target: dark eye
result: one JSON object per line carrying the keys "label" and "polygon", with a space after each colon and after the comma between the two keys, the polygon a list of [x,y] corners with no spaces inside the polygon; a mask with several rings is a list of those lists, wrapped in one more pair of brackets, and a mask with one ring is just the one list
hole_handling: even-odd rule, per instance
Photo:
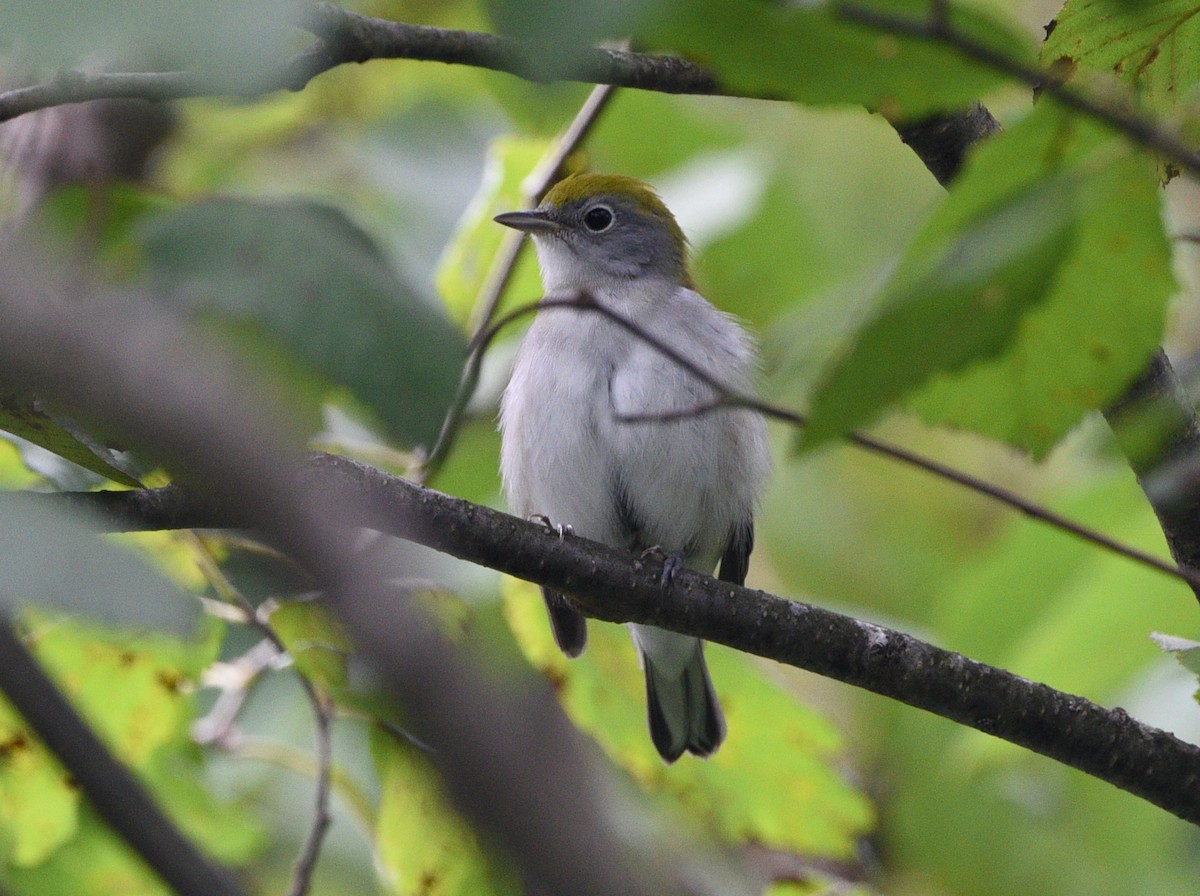
{"label": "dark eye", "polygon": [[585,213],[583,220],[586,227],[593,232],[601,232],[607,229],[612,224],[613,218],[613,214],[611,210],[604,206],[596,206]]}

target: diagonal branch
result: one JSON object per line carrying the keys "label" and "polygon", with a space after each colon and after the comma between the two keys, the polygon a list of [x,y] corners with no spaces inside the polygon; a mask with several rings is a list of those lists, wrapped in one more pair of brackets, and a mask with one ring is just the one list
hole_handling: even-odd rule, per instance
{"label": "diagonal branch", "polygon": [[[1200,748],[1131,719],[1122,709],[1109,709],[893,631],[815,606],[740,587],[688,571],[678,575],[667,594],[661,588],[661,563],[579,538],[548,537],[546,527],[442,494],[336,455],[314,455],[305,477],[318,507],[340,495],[366,513],[354,522],[568,593],[592,617],[614,622],[631,621],[683,632],[845,682],[925,710],[1027,748],[1104,780],[1191,822],[1200,824]],[[150,503],[157,525],[170,518],[193,521],[200,512],[183,489],[175,488]],[[107,500],[107,524],[114,529],[138,528],[140,492],[115,492]],[[248,518],[209,516],[208,525],[244,525]],[[92,495],[27,497],[87,504]]]}
{"label": "diagonal branch", "polygon": [[[444,463],[454,445],[468,405],[477,388],[484,346],[479,342],[480,336],[491,324],[525,247],[524,234],[506,229],[471,314],[471,328],[473,332],[473,350],[464,367],[456,394],[444,417],[437,440],[420,470],[421,483],[431,482]],[[599,85],[592,90],[568,126],[547,151],[523,184],[524,197],[529,207],[536,206],[560,176],[568,159],[582,144],[613,97],[616,90],[609,85]]]}

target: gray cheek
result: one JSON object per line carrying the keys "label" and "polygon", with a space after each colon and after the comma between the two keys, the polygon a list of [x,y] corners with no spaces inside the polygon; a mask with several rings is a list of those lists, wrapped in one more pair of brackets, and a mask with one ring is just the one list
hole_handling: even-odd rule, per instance
{"label": "gray cheek", "polygon": [[624,233],[615,236],[610,249],[611,269],[614,274],[623,277],[632,277],[657,268],[656,259],[660,254],[652,239],[647,239],[647,234]]}

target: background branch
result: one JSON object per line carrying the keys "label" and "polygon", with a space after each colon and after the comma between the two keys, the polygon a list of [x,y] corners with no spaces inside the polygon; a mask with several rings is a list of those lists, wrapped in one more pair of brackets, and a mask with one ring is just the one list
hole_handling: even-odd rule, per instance
{"label": "background branch", "polygon": [[[314,44],[282,64],[273,76],[239,82],[229,77],[182,72],[84,73],[68,72],[51,82],[0,93],[0,122],[42,108],[100,98],[129,97],[164,100],[202,95],[256,96],[278,90],[302,90],[312,78],[341,65],[379,59],[408,59],[465,65],[502,72],[536,82],[565,80],[679,94],[719,95],[769,99],[782,98],[725,88],[716,72],[679,56],[637,53],[614,49],[582,48],[565,68],[547,67],[542,54],[518,40],[494,34],[403,23],[361,15],[327,2],[310,4],[299,25],[316,37]],[[851,2],[837,2],[832,9],[845,20],[889,34],[911,37],[945,45],[986,67],[1055,98],[1068,107],[1111,126],[1137,144],[1163,155],[1194,176],[1200,176],[1200,153],[1153,118],[1095,97],[1064,83],[1052,73],[999,52],[955,28],[945,6],[935,3],[928,17],[914,18],[894,15]]]}
{"label": "background branch", "polygon": [[369,17],[323,2],[311,5],[302,24],[318,41],[283,64],[273,76],[250,81],[190,72],[67,73],[47,83],[0,92],[0,122],[43,108],[101,98],[136,97],[159,101],[205,95],[255,96],[278,90],[302,90],[312,78],[341,65],[379,59],[409,59],[466,65],[502,72],[533,81],[566,80],[684,94],[714,94],[722,92],[712,71],[680,57],[634,53],[622,50],[590,48],[580,53],[568,70],[547,70],[536,52],[515,39],[486,33],[424,26]]}

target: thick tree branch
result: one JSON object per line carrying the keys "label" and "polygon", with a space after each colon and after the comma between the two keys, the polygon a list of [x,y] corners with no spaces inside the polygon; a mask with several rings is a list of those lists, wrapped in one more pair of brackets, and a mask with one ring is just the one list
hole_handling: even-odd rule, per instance
{"label": "thick tree branch", "polygon": [[[1181,566],[1190,567],[1200,562],[1200,477],[1197,472],[1200,461],[1200,421],[1164,351],[1159,349],[1147,369],[1115,404],[1103,412],[1158,519],[1172,555]],[[1190,583],[1199,599],[1200,587]]]}
{"label": "thick tree branch", "polygon": [[980,141],[1000,131],[1000,125],[985,106],[978,103],[966,112],[934,116],[917,121],[896,123],[895,128],[904,143],[909,146],[941,184],[947,187],[960,171],[970,148]]}
{"label": "thick tree branch", "polygon": [[[439,493],[341,457],[314,454],[305,476],[318,504],[339,495],[366,513],[354,522],[571,594],[588,614],[607,621],[645,623],[698,636],[867,689],[1021,745],[1129,791],[1193,823],[1200,823],[1200,748],[1135,721],[1120,709],[1111,710],[928,644],[907,635],[813,606],[728,584],[690,572],[679,575],[665,595],[660,586],[661,564],[582,539],[550,537],[542,526]],[[196,519],[199,508],[190,508],[186,491],[177,488],[144,501],[139,492],[116,492],[102,501],[111,529],[138,528],[140,504],[148,503],[154,520],[162,520],[164,502],[175,505],[166,518]],[[91,496],[46,496],[36,498],[86,504]],[[209,517],[209,524],[241,525],[245,519]]]}
{"label": "thick tree branch", "polygon": [[331,3],[319,2],[312,7],[305,27],[331,47],[331,58],[340,61],[364,62],[375,58],[401,58],[467,65],[506,73],[537,82],[566,80],[682,94],[712,94],[722,91],[712,71],[680,57],[595,48],[583,48],[566,71],[547,67],[540,53],[513,38],[484,33],[409,24],[368,17],[341,8]]}

